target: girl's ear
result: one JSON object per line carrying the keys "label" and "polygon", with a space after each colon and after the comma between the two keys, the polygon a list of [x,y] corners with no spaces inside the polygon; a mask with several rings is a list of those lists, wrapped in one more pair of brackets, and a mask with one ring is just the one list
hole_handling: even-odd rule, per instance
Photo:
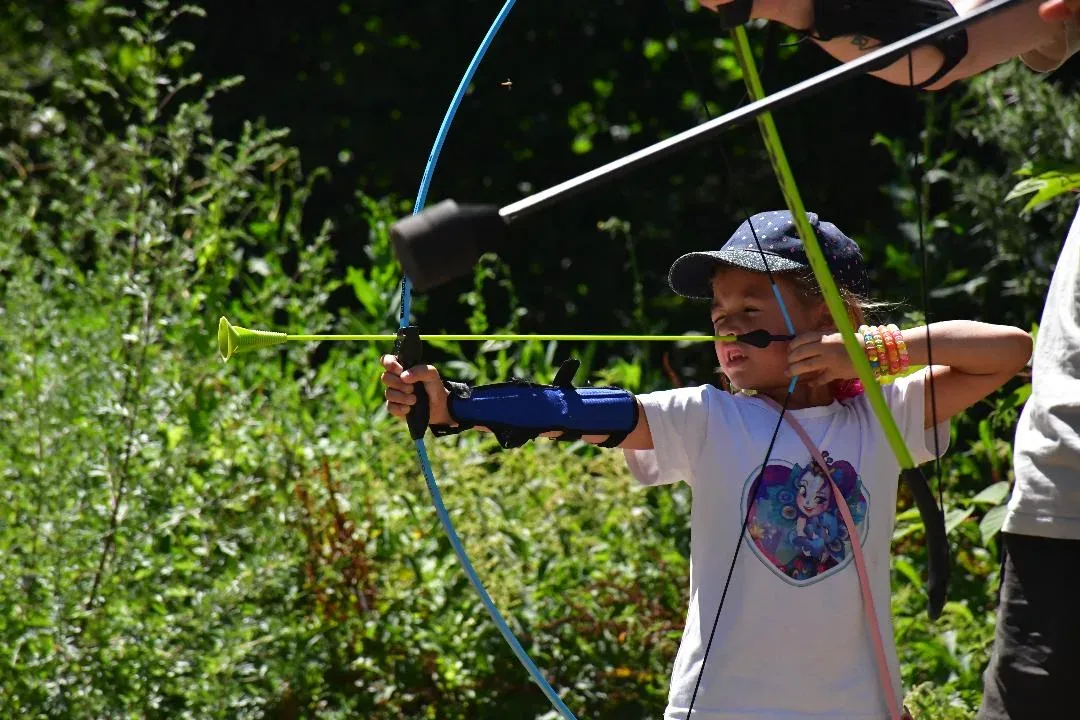
{"label": "girl's ear", "polygon": [[837,329],[826,304],[823,300],[817,306],[813,313],[814,327],[823,331],[831,331],[835,332]]}

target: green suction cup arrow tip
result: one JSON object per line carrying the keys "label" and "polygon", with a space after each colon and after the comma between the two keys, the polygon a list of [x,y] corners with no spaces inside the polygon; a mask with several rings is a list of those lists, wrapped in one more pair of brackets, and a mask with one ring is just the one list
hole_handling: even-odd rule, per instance
{"label": "green suction cup arrow tip", "polygon": [[238,339],[233,327],[226,317],[222,316],[219,320],[218,331],[218,346],[219,354],[223,361],[227,361],[234,353],[238,344]]}
{"label": "green suction cup arrow tip", "polygon": [[218,335],[218,343],[219,355],[226,361],[236,354],[285,343],[288,339],[288,335],[284,333],[250,329],[232,325],[223,315],[219,320]]}

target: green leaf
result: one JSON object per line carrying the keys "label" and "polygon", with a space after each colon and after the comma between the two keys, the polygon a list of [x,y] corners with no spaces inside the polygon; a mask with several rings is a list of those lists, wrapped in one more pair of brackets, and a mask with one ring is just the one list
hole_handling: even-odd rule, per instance
{"label": "green leaf", "polygon": [[981,536],[983,544],[986,545],[1001,531],[1008,507],[1007,505],[1000,505],[993,508],[985,514],[979,526]]}
{"label": "green leaf", "polygon": [[1010,483],[1004,481],[1000,481],[985,488],[970,500],[970,504],[984,504],[994,506],[1001,504],[1007,498],[1010,488]]}
{"label": "green leaf", "polygon": [[919,573],[912,564],[902,557],[895,557],[892,563],[892,569],[903,576],[913,585],[920,587],[922,586],[923,581]]}
{"label": "green leaf", "polygon": [[1006,202],[1029,195],[1033,195],[1021,211],[1022,216],[1028,214],[1057,197],[1080,188],[1080,168],[1073,167],[1048,171],[1036,176],[1023,180],[1016,184],[1006,196]]}
{"label": "green leaf", "polygon": [[974,512],[974,508],[969,507],[965,508],[955,508],[946,514],[945,525],[946,534],[949,535],[961,524],[969,518]]}

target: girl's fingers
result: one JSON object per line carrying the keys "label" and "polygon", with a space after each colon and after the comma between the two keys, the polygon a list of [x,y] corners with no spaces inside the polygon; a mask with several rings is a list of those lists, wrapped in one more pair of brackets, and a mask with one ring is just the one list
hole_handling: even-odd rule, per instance
{"label": "girl's fingers", "polygon": [[401,379],[405,382],[410,384],[424,382],[442,382],[437,369],[433,366],[429,365],[419,365],[410,368],[401,373]]}
{"label": "girl's fingers", "polygon": [[409,406],[408,406],[387,401],[386,404],[387,411],[393,416],[403,418],[407,416],[411,409]]}
{"label": "girl's fingers", "polygon": [[788,344],[789,353],[804,346],[814,343],[820,343],[825,334],[815,331],[797,334]]}
{"label": "girl's fingers", "polygon": [[789,363],[794,363],[821,356],[822,347],[820,343],[812,344],[808,343],[796,348],[789,349],[788,359]]}
{"label": "girl's fingers", "polygon": [[403,392],[389,387],[385,392],[385,397],[388,403],[397,404],[405,406],[411,406],[415,404],[417,400],[415,395],[410,388],[409,392]]}
{"label": "girl's fingers", "polygon": [[814,357],[789,364],[787,372],[789,377],[797,375],[801,377],[820,372],[825,369],[825,365],[821,362],[820,357]]}
{"label": "girl's fingers", "polygon": [[383,355],[380,359],[380,363],[384,368],[388,372],[396,375],[400,375],[404,369],[397,360],[397,358],[393,355]]}
{"label": "girl's fingers", "polygon": [[384,372],[380,377],[380,382],[389,388],[405,393],[412,394],[414,390],[413,386],[401,380],[399,374],[390,372]]}

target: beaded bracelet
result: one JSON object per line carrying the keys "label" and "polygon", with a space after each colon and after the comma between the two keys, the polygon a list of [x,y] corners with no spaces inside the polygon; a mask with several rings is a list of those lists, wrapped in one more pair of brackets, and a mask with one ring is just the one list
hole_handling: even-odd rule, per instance
{"label": "beaded bracelet", "polygon": [[910,365],[910,359],[908,350],[901,331],[895,324],[891,324],[886,327],[893,335],[896,343],[899,356],[900,366],[900,371],[906,370]]}
{"label": "beaded bracelet", "polygon": [[886,349],[888,364],[888,375],[896,375],[900,369],[900,360],[896,341],[892,332],[885,326],[879,326],[878,330]]}
{"label": "beaded bracelet", "polygon": [[896,375],[908,368],[910,364],[909,353],[901,332],[895,324],[873,327],[874,326],[863,325],[859,327],[858,332],[874,375],[878,379],[891,375]]}
{"label": "beaded bracelet", "polygon": [[880,377],[880,363],[873,337],[874,335],[874,330],[865,324],[858,327],[858,334],[863,343],[864,348],[873,373],[875,377]]}

